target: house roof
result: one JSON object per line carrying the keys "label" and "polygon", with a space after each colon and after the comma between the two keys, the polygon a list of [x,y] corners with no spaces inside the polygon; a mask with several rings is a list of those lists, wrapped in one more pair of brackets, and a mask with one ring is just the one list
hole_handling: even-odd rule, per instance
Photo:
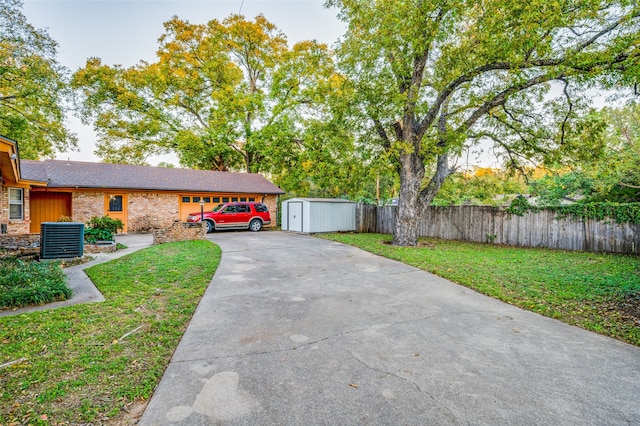
{"label": "house roof", "polygon": [[21,170],[23,179],[46,181],[48,187],[57,188],[101,188],[203,192],[250,193],[273,194],[284,194],[282,190],[260,175],[253,173],[245,173],[193,170],[189,169],[142,166],[106,163],[97,163],[57,160],[34,161],[28,160],[21,160]]}

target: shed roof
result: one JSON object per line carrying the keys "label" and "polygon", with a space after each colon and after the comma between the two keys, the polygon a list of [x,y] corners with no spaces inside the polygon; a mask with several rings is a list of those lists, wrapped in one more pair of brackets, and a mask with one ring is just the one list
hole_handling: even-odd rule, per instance
{"label": "shed roof", "polygon": [[350,200],[339,199],[333,198],[311,198],[301,197],[297,197],[282,202],[285,202],[294,200],[299,201],[317,202],[332,203],[351,203],[355,204],[355,202]]}
{"label": "shed roof", "polygon": [[59,188],[101,188],[206,192],[250,193],[273,194],[284,194],[282,190],[260,175],[255,173],[243,173],[184,169],[105,163],[98,163],[56,160],[35,161],[29,160],[21,160],[21,168],[23,179],[46,181],[48,187]]}

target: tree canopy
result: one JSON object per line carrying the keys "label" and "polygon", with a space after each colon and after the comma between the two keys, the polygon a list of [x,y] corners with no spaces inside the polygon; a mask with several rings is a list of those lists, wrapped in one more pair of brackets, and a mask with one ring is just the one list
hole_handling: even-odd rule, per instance
{"label": "tree canopy", "polygon": [[570,169],[560,168],[552,174],[533,181],[531,187],[532,194],[538,196],[541,204],[554,205],[563,199],[578,200],[589,202],[640,202],[640,107],[634,102],[618,108],[606,107],[600,111],[591,113],[595,117],[604,123],[602,134],[602,155],[594,162],[576,162]]}
{"label": "tree canopy", "polygon": [[635,1],[514,1],[415,0],[400,2],[392,0],[328,0],[327,5],[337,7],[348,28],[338,50],[339,66],[353,95],[349,108],[364,143],[394,164],[400,177],[399,207],[394,237],[395,245],[415,245],[421,212],[433,200],[445,179],[454,172],[449,160],[472,140],[491,140],[506,152],[513,166],[518,167],[520,158],[537,158],[542,161],[598,152],[602,150],[599,124],[580,113],[586,89],[601,86],[611,89],[637,86],[639,78],[639,7]]}
{"label": "tree canopy", "polygon": [[38,29],[29,24],[22,12],[22,0],[0,0],[0,134],[19,142],[21,157],[25,159],[35,159],[52,156],[56,151],[65,151],[76,146],[76,138],[65,126],[65,117],[70,93],[66,78],[66,71],[56,60],[57,44],[44,30]]}
{"label": "tree canopy", "polygon": [[590,169],[591,175],[597,179],[599,192],[603,194],[602,199],[621,202],[640,202],[640,105],[634,102],[621,108],[605,108],[602,112],[607,123],[606,138],[607,142],[603,159]]}
{"label": "tree canopy", "polygon": [[221,22],[215,19],[205,24],[193,24],[175,17],[164,24],[165,32],[160,38],[156,62],[139,64],[130,68],[104,65],[98,58],[92,58],[73,76],[73,86],[81,91],[84,99],[83,114],[85,121],[91,121],[99,136],[97,154],[106,161],[144,163],[149,155],[175,151],[184,166],[201,169],[259,171],[273,174],[287,180],[282,171],[291,161],[300,162],[299,152],[310,149],[311,140],[304,132],[308,125],[323,118],[324,91],[330,89],[334,68],[326,46],[312,41],[299,42],[290,48],[284,35],[262,15],[250,21],[239,15],[232,15]]}

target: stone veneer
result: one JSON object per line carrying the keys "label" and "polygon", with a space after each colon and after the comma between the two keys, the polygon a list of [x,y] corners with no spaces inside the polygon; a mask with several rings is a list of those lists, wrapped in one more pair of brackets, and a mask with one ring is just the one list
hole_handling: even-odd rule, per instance
{"label": "stone veneer", "polygon": [[171,242],[195,240],[205,239],[206,233],[206,227],[201,225],[203,223],[195,223],[189,224],[175,220],[170,226],[163,229],[157,229],[153,231],[153,244],[159,244]]}
{"label": "stone veneer", "polygon": [[21,234],[6,234],[0,235],[0,258],[13,257],[34,256],[40,254],[40,234],[31,234],[23,233]]}

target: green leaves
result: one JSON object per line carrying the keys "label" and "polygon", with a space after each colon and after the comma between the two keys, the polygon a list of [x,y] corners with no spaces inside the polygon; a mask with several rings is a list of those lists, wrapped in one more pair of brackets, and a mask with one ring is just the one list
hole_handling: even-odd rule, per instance
{"label": "green leaves", "polygon": [[58,262],[25,262],[18,260],[5,260],[0,261],[0,308],[15,308],[32,304],[36,305],[61,300],[65,300],[72,296],[72,292],[66,284],[66,278]]}
{"label": "green leaves", "polygon": [[87,66],[74,75],[73,84],[84,96],[84,118],[93,123],[99,135],[98,155],[110,161],[141,163],[150,155],[169,151],[177,153],[183,165],[198,169],[262,171],[271,172],[279,166],[274,160],[296,150],[295,140],[299,139],[305,121],[325,99],[321,94],[334,70],[326,46],[313,42],[302,42],[289,49],[285,36],[261,15],[250,21],[239,15],[233,15],[221,22],[214,20],[204,25],[191,24],[176,17],[165,23],[165,33],[160,38],[156,62],[125,69],[103,66],[98,59],[88,61]]}
{"label": "green leaves", "polygon": [[[567,139],[562,149],[568,152],[574,151],[569,169],[554,167],[554,174],[539,179],[531,183],[531,191],[545,204],[554,205],[563,197],[575,199],[582,198],[587,201],[600,202],[604,201],[621,203],[640,202],[640,174],[638,166],[640,162],[640,110],[637,104],[631,103],[619,109],[606,108],[598,112],[592,112],[577,120],[572,129],[574,136]],[[594,132],[598,137],[589,138]]]}
{"label": "green leaves", "polygon": [[[512,167],[521,168],[526,160],[561,163],[565,159],[589,154],[593,158],[602,151],[602,121],[581,114],[587,103],[579,102],[587,89],[606,82],[611,87],[635,81],[630,70],[637,69],[637,50],[640,45],[640,16],[634,2],[550,1],[536,0],[525,2],[501,1],[482,2],[450,1],[390,1],[331,0],[327,5],[339,8],[341,18],[348,23],[348,31],[337,50],[340,68],[354,90],[352,113],[364,128],[359,135],[363,143],[385,151],[398,167],[400,178],[400,210],[397,223],[418,223],[411,219],[417,206],[430,204],[444,180],[454,171],[449,162],[470,142],[491,141],[500,148]],[[415,230],[397,226],[397,232],[406,234],[393,240],[416,242]],[[431,177],[424,174],[427,169],[433,171]]]}
{"label": "green leaves", "polygon": [[0,134],[20,142],[20,156],[24,159],[35,159],[52,156],[56,151],[65,151],[76,146],[76,136],[66,129],[64,122],[71,96],[67,84],[66,70],[56,61],[57,45],[44,30],[37,29],[30,25],[22,13],[22,0],[0,0]]}

